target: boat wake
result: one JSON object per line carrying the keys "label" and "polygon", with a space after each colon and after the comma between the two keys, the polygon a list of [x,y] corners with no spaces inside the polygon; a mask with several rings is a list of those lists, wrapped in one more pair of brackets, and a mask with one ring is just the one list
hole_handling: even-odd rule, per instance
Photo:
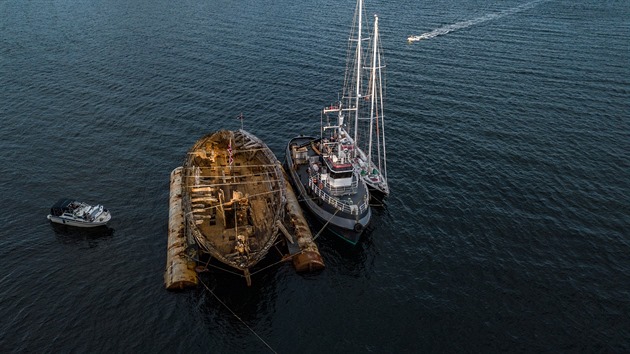
{"label": "boat wake", "polygon": [[417,36],[412,36],[408,37],[408,42],[412,42],[429,39],[463,29],[501,18],[518,13],[519,12],[530,9],[549,0],[536,0],[496,13],[489,14],[473,19],[459,22],[441,27]]}

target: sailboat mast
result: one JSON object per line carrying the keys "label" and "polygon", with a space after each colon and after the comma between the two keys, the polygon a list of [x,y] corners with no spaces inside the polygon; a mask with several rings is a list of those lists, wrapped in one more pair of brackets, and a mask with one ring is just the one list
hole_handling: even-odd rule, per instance
{"label": "sailboat mast", "polygon": [[[370,85],[371,90],[370,94],[371,102],[370,113],[369,136],[368,151],[367,158],[368,162],[372,162],[372,145],[373,129],[375,110],[375,105],[377,100],[376,93],[376,74],[377,66],[378,24],[378,17],[379,16],[375,15],[374,30],[374,36],[373,47],[372,60],[370,81]],[[377,105],[376,109],[378,109]],[[378,116],[378,112],[376,115]]]}
{"label": "sailboat mast", "polygon": [[357,144],[358,132],[359,106],[360,101],[361,85],[361,74],[362,60],[361,56],[362,50],[361,51],[362,34],[362,24],[363,2],[362,0],[359,0],[357,4],[358,18],[358,30],[356,52],[356,63],[355,63],[357,72],[356,75],[356,87],[355,108],[354,131],[354,143]]}
{"label": "sailboat mast", "polygon": [[[381,68],[382,68],[380,48],[380,42],[379,44],[378,51],[379,51],[377,56],[378,60],[378,80],[379,84],[378,105],[378,112],[381,116],[376,118],[381,120],[379,136],[379,139],[382,139],[382,159],[383,165],[381,170],[381,163],[380,159],[381,153],[379,150],[379,171],[387,184],[387,164],[386,151],[384,119],[383,102],[383,85]],[[380,149],[380,143],[379,146]]]}

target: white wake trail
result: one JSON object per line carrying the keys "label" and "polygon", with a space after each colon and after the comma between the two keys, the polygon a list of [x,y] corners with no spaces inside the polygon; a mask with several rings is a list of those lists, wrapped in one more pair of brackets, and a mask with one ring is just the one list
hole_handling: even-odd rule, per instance
{"label": "white wake trail", "polygon": [[474,19],[458,22],[457,23],[444,26],[417,36],[412,36],[408,37],[408,41],[411,42],[429,39],[442,35],[483,23],[501,18],[507,16],[515,14],[522,11],[530,9],[547,0],[536,0],[525,4],[496,13],[485,15]]}

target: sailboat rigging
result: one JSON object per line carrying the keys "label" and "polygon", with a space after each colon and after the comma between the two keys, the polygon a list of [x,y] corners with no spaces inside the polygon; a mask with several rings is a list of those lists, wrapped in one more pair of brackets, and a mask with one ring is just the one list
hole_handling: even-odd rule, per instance
{"label": "sailboat rigging", "polygon": [[[363,23],[363,0],[358,0],[353,29],[350,36],[345,77],[342,96],[338,103],[325,108],[322,112],[328,122],[336,118],[340,125],[344,125],[345,130],[352,133],[351,139],[354,149],[350,151],[352,164],[365,182],[373,195],[387,196],[389,192],[387,172],[385,136],[384,93],[383,71],[385,67],[381,53],[382,49],[380,40],[378,16],[374,15],[374,24],[371,38],[363,34],[368,32]],[[366,50],[363,45],[363,41],[370,41]],[[346,114],[350,115],[346,122]]]}

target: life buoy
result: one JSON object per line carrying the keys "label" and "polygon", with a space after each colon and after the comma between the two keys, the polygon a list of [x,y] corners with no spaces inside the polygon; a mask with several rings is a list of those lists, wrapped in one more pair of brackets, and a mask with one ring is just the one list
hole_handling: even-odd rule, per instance
{"label": "life buoy", "polygon": [[360,223],[356,223],[354,226],[354,231],[359,232],[361,232],[363,229],[363,225]]}

